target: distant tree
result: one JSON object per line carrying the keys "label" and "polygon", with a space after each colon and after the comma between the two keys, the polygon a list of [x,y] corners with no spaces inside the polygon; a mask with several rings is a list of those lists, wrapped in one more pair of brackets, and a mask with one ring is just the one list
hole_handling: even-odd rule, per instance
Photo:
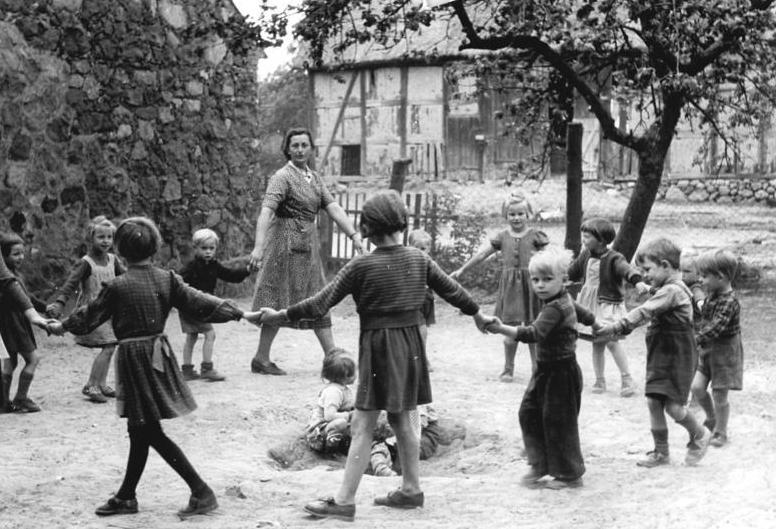
{"label": "distant tree", "polygon": [[[571,88],[584,99],[601,125],[603,137],[636,152],[640,171],[614,246],[630,258],[638,246],[661,181],[664,163],[680,118],[690,119],[725,141],[727,151],[736,154],[735,130],[746,126],[754,130],[767,123],[776,98],[774,49],[776,25],[772,0],[456,0],[448,2],[441,0],[303,0],[300,8],[305,16],[294,32],[309,42],[313,60],[332,59],[348,47],[373,42],[387,47],[402,44],[433,21],[448,20],[451,38],[461,40],[460,48],[498,52],[476,61],[480,70],[508,77],[534,109],[550,107],[553,122],[569,120]],[[636,130],[620,130],[609,110],[609,96],[634,102],[644,121]]]}
{"label": "distant tree", "polygon": [[281,67],[268,79],[260,82],[258,86],[259,110],[258,123],[260,146],[260,166],[270,173],[287,162],[280,150],[280,143],[285,132],[292,127],[310,127],[311,97],[308,77],[303,70],[285,67]]}

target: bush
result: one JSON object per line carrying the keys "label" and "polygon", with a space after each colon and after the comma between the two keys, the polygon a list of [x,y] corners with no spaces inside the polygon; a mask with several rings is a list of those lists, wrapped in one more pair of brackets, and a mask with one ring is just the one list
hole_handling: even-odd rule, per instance
{"label": "bush", "polygon": [[[471,211],[459,212],[460,196],[447,192],[436,194],[437,233],[433,234],[437,243],[434,252],[435,259],[442,269],[449,273],[459,268],[482,248],[484,235],[488,226],[488,217],[481,211]],[[490,294],[496,291],[502,268],[502,261],[500,253],[480,264],[476,269],[469,270],[459,278],[462,285],[468,289],[478,289]],[[440,226],[449,227],[450,244],[440,244]]]}

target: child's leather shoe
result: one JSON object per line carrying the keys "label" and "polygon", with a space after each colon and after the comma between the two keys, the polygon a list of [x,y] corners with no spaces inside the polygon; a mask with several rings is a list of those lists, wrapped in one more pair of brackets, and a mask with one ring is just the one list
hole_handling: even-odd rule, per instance
{"label": "child's leather shoe", "polygon": [[121,499],[115,496],[113,496],[104,504],[98,507],[94,512],[99,516],[119,515],[128,514],[134,514],[138,512],[138,503],[136,498],[128,499]]}
{"label": "child's leather shoe", "polygon": [[201,514],[205,514],[214,510],[218,507],[217,499],[213,491],[208,487],[196,497],[193,493],[190,497],[188,505],[177,512],[178,516],[182,519]]}

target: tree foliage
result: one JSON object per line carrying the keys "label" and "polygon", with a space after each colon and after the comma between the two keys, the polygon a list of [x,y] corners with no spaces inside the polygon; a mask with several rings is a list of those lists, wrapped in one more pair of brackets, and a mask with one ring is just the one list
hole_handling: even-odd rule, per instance
{"label": "tree foliage", "polygon": [[[636,152],[639,159],[639,175],[615,247],[630,257],[637,247],[660,183],[664,162],[680,119],[688,119],[725,141],[728,153],[736,154],[735,130],[766,126],[776,97],[774,49],[776,25],[772,0],[453,0],[429,9],[426,2],[415,0],[303,0],[301,7],[305,17],[294,31],[310,43],[313,61],[333,61],[351,46],[372,41],[386,47],[401,43],[431,24],[448,24],[448,38],[460,40],[460,50],[486,50],[493,52],[471,62],[479,73],[501,80],[523,93],[522,106],[514,106],[513,113],[520,116],[531,109],[549,108],[552,121],[563,122],[573,118],[572,93],[582,96],[599,122],[604,137]],[[631,103],[641,117],[631,130],[619,129],[610,111],[609,96]]]}

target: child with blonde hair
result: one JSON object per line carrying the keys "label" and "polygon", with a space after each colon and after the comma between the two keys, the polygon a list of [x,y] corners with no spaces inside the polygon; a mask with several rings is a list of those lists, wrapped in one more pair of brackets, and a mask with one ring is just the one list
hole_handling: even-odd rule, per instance
{"label": "child with blonde hair", "polygon": [[[220,238],[212,229],[197,229],[192,235],[192,243],[194,250],[194,258],[181,269],[180,276],[191,286],[205,293],[214,294],[218,279],[229,282],[238,283],[244,280],[250,273],[245,265],[229,266],[222,264],[215,256]],[[222,381],[226,378],[213,368],[213,349],[216,336],[212,324],[200,320],[194,315],[187,313],[185,308],[178,312],[182,331],[186,336],[183,352],[182,372],[186,380],[204,379],[210,381]],[[197,374],[192,363],[193,349],[199,334],[203,335],[201,371]]]}
{"label": "child with blonde hair", "polygon": [[350,419],[355,403],[355,397],[350,386],[355,380],[355,363],[342,348],[334,348],[324,359],[321,373],[321,377],[326,383],[319,393],[317,400],[312,412],[306,433],[306,437],[309,447],[317,452],[328,453],[347,452],[350,439]]}
{"label": "child with blonde hair", "polygon": [[[531,206],[522,194],[513,194],[504,203],[503,210],[508,226],[490,239],[488,244],[457,270],[451,273],[450,277],[457,279],[468,270],[482,262],[497,251],[502,253],[503,267],[499,282],[494,315],[506,324],[514,326],[527,323],[534,320],[539,311],[539,300],[531,289],[528,268],[528,263],[532,255],[546,246],[550,240],[544,232],[529,227]],[[504,342],[504,350],[505,364],[499,379],[503,382],[513,382],[517,342],[506,338]],[[528,343],[532,366],[535,367],[535,344]]]}
{"label": "child with blonde hair", "polygon": [[685,458],[686,465],[695,465],[705,456],[712,433],[697,421],[686,405],[697,363],[697,356],[693,317],[693,307],[692,294],[682,280],[680,265],[681,249],[670,240],[662,238],[647,243],[639,252],[638,259],[646,280],[657,289],[651,298],[616,322],[607,324],[596,333],[601,336],[606,336],[627,334],[640,325],[649,323],[646,334],[647,355],[645,389],[650,416],[650,425],[655,447],[637,465],[648,468],[670,464],[667,415],[688,431],[690,437]]}
{"label": "child with blonde hair", "polygon": [[[728,432],[727,428],[730,411],[728,396],[729,390],[741,390],[743,375],[743,349],[741,341],[740,306],[732,287],[738,268],[738,261],[730,251],[719,250],[701,254],[697,260],[697,267],[708,296],[702,308],[700,322],[696,329],[696,338],[699,348],[699,360],[692,384],[692,392],[706,414],[704,425],[712,431],[711,445],[718,448],[728,443]],[[710,396],[708,390],[709,383],[712,391]]]}
{"label": "child with blonde hair", "polygon": [[[627,312],[624,302],[624,283],[627,282],[646,292],[649,288],[642,280],[641,274],[629,264],[622,254],[609,248],[616,235],[614,227],[609,221],[601,218],[592,218],[583,222],[581,228],[582,250],[569,266],[568,277],[571,281],[583,281],[583,285],[577,297],[578,303],[594,313],[599,322],[614,321],[624,316]],[[593,393],[602,393],[606,391],[605,369],[605,348],[609,349],[620,372],[621,378],[620,397],[631,397],[635,392],[635,385],[629,369],[627,356],[620,342],[616,338],[602,340],[593,340],[592,352],[595,381],[592,389]]]}
{"label": "child with blonde hair", "polygon": [[397,437],[397,446],[403,466],[402,483],[400,488],[374,500],[375,504],[395,508],[423,507],[424,497],[419,484],[419,440],[409,416],[419,405],[431,402],[431,391],[424,344],[420,331],[422,323],[420,311],[425,299],[426,285],[447,301],[473,317],[480,330],[491,321],[480,314],[478,305],[462,287],[443,272],[430,257],[418,249],[402,245],[403,234],[407,227],[407,209],[396,191],[381,191],[369,198],[363,207],[359,232],[376,247],[370,254],[357,256],[345,265],[331,282],[315,295],[280,311],[264,308],[262,322],[271,325],[320,317],[349,294],[354,298],[360,319],[358,388],[351,426],[352,439],[347,459],[344,479],[336,495],[307,504],[304,511],[316,517],[353,521],[355,514],[355,497],[361,478],[369,464],[374,430],[381,409],[387,411],[389,421]]}
{"label": "child with blonde hair", "polygon": [[[105,283],[124,273],[124,267],[117,257],[111,252],[113,245],[116,226],[106,217],[101,215],[91,219],[87,226],[85,236],[87,251],[70,274],[53,303],[47,306],[47,313],[54,318],[60,317],[68,300],[77,293],[76,307],[82,307],[97,297]],[[76,337],[76,343],[88,348],[99,348],[100,352],[94,359],[87,383],[81,391],[91,402],[102,403],[107,402],[107,397],[115,397],[115,390],[107,384],[107,376],[116,342],[110,323],[107,322],[90,333]]]}
{"label": "child with blonde hair", "polygon": [[203,321],[224,322],[242,319],[256,324],[262,315],[258,312],[244,312],[233,303],[202,292],[187,285],[177,273],[153,266],[152,259],[161,246],[161,236],[154,222],[144,217],[133,217],[122,221],[116,232],[116,244],[119,253],[129,264],[127,273],[110,281],[95,299],[73,313],[61,323],[49,325],[49,330],[56,335],[67,331],[79,335],[88,334],[109,320],[119,342],[116,364],[118,414],[127,419],[130,448],[124,479],[118,491],[94,512],[100,516],[131,514],[138,513],[136,489],[146,464],[151,446],[184,479],[192,492],[187,505],[177,513],[182,518],[209,512],[217,508],[218,504],[214,492],[201,478],[180,448],[162,431],[161,420],[188,414],[196,408],[196,404],[180,370],[164,330],[171,308],[184,308]]}
{"label": "child with blonde hair", "polygon": [[543,303],[543,307],[534,322],[525,326],[509,326],[498,320],[487,327],[488,331],[505,335],[510,340],[536,344],[536,367],[527,386],[519,411],[519,420],[530,470],[522,479],[523,485],[532,486],[548,474],[554,478],[545,485],[549,488],[556,489],[581,486],[585,467],[579,440],[578,417],[581,405],[582,374],[576,358],[577,322],[598,328],[594,314],[572,300],[564,286],[572,256],[568,250],[549,247],[533,256],[528,265],[533,290]]}
{"label": "child with blonde hair", "polygon": [[[36,353],[37,345],[28,317],[11,304],[4,303],[0,309],[0,334],[2,338],[1,350],[4,345],[6,354],[0,355],[2,362],[0,413],[11,412],[27,413],[40,411],[40,407],[27,395],[41,357]],[[23,239],[15,234],[0,234],[0,249],[3,261],[26,294],[26,288],[20,272],[20,267],[25,258],[25,248]],[[25,365],[19,375],[16,394],[13,400],[10,399],[10,390],[19,355],[24,359]],[[33,307],[37,311],[45,311],[45,305],[42,301],[28,294]]]}

